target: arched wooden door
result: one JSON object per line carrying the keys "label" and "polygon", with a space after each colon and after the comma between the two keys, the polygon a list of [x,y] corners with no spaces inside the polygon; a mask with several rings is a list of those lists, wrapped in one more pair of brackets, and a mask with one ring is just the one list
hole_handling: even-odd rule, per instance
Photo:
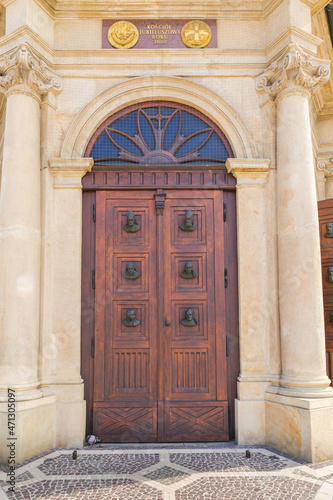
{"label": "arched wooden door", "polygon": [[96,170],[85,177],[83,183],[83,230],[82,367],[88,410],[87,431],[95,433],[105,442],[131,442],[224,441],[233,436],[233,402],[236,395],[236,379],[239,371],[238,352],[235,181],[226,171],[223,163],[231,153],[228,143],[216,126],[190,108],[158,102],[141,104],[109,119],[96,133],[87,149],[87,156],[94,156]]}

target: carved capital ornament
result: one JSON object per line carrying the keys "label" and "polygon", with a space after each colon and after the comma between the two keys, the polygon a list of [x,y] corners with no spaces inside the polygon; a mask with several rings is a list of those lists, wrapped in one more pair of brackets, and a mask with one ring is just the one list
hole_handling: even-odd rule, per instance
{"label": "carved capital ornament", "polygon": [[20,45],[17,49],[8,54],[3,55],[0,59],[0,92],[5,93],[14,86],[20,86],[34,92],[40,96],[47,93],[52,90],[54,92],[60,92],[63,86],[61,78],[47,66],[45,62],[38,58],[31,50],[26,43]]}
{"label": "carved capital ornament", "polygon": [[331,158],[328,160],[321,159],[317,161],[317,168],[318,170],[323,172],[326,179],[327,178],[332,178],[333,176],[333,158]]}
{"label": "carved capital ornament", "polygon": [[284,91],[292,90],[301,90],[306,92],[309,96],[316,92],[320,86],[324,84],[328,81],[330,74],[330,69],[326,61],[307,54],[297,43],[290,43],[282,55],[267,68],[256,80],[256,88],[258,92],[263,91],[270,95],[273,99]]}

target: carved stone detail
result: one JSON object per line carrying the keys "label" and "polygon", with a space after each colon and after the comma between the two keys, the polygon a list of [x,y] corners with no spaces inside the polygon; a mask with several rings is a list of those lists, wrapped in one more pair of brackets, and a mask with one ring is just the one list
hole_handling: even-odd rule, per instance
{"label": "carved stone detail", "polygon": [[[333,177],[333,158],[328,159],[330,160],[318,160],[317,163],[317,168],[318,170],[323,172],[326,178],[330,178]],[[331,169],[326,168],[330,165],[331,167]]]}
{"label": "carved stone detail", "polygon": [[0,88],[0,92],[6,93],[12,87],[16,85],[20,85],[33,91],[40,95],[45,94],[51,90],[55,92],[60,92],[63,86],[61,78],[33,53],[27,44],[22,44],[10,54],[6,54],[0,58]]}
{"label": "carved stone detail", "polygon": [[325,61],[308,54],[300,47],[295,43],[290,43],[283,54],[266,69],[256,80],[256,87],[257,91],[264,91],[272,97],[276,97],[280,93],[288,88],[293,89],[297,88],[307,92],[311,95],[316,92],[319,87],[328,81],[330,74],[330,70],[329,66]]}

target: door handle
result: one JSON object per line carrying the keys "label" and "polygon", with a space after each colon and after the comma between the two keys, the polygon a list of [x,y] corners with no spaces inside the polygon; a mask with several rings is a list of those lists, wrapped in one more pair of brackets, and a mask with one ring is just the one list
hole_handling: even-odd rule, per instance
{"label": "door handle", "polygon": [[171,324],[171,322],[167,320],[165,322],[165,326],[170,326]]}

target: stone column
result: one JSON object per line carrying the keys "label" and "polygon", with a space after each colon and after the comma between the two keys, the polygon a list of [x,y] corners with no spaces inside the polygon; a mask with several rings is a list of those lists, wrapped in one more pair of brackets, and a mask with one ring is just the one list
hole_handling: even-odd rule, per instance
{"label": "stone column", "polygon": [[329,66],[322,61],[305,53],[297,44],[291,43],[279,59],[273,63],[257,80],[257,90],[266,92],[275,100],[277,107],[277,208],[280,324],[282,369],[279,394],[307,398],[332,396],[332,391],[329,387],[329,381],[326,375],[323,307],[319,231],[315,180],[308,99],[329,77]]}
{"label": "stone column", "polygon": [[61,90],[61,81],[44,63],[36,57],[27,44],[22,45],[0,59],[0,89],[7,99],[0,204],[0,317],[1,338],[0,361],[0,401],[7,401],[7,387],[16,390],[16,401],[36,399],[42,396],[38,388],[38,366],[40,279],[40,233],[41,223],[40,200],[40,112],[41,96],[51,90]]}

